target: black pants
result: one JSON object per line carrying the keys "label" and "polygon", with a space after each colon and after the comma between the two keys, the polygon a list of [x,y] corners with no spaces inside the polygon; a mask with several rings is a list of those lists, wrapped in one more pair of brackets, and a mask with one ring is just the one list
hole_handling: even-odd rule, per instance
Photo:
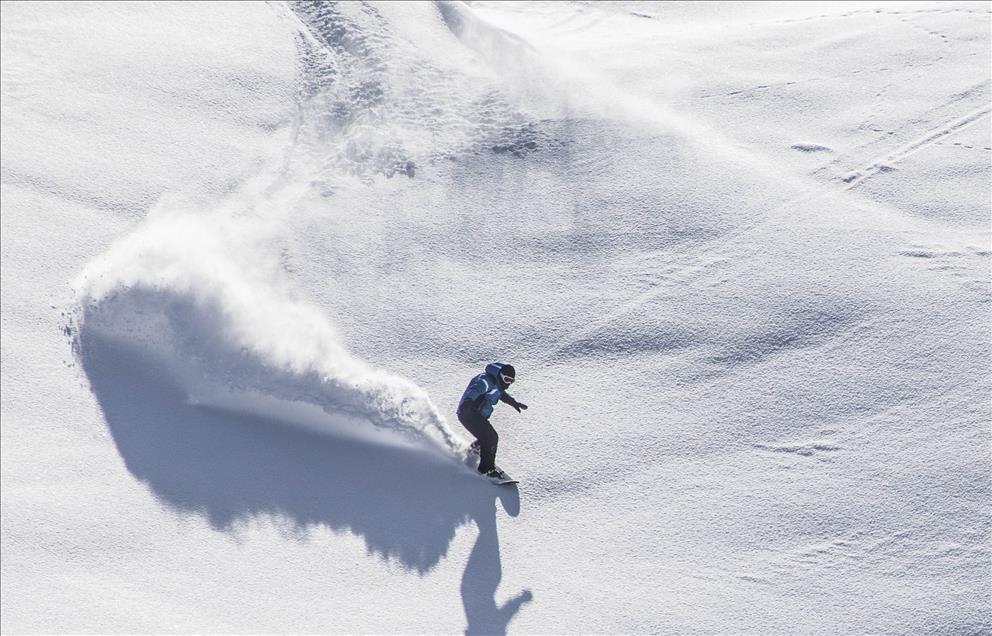
{"label": "black pants", "polygon": [[498,442],[498,434],[487,418],[476,412],[467,412],[460,409],[457,414],[460,422],[478,441],[480,445],[480,463],[478,469],[480,473],[485,473],[494,468]]}

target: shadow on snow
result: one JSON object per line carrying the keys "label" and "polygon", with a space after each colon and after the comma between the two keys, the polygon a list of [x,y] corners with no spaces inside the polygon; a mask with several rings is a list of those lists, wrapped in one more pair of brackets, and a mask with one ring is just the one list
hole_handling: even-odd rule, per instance
{"label": "shadow on snow", "polygon": [[126,467],[162,501],[175,510],[202,513],[216,530],[232,532],[238,521],[265,514],[289,519],[303,536],[308,526],[321,525],[362,536],[368,550],[424,575],[445,556],[458,526],[474,520],[480,531],[463,575],[461,593],[470,633],[503,633],[521,605],[532,597],[526,590],[499,609],[494,597],[502,573],[496,518],[498,500],[509,515],[518,516],[520,505],[517,489],[497,488],[466,473],[453,462],[421,452],[314,433],[268,418],[189,405],[183,392],[165,380],[145,358],[109,340],[87,333],[84,326],[79,340],[81,362]]}

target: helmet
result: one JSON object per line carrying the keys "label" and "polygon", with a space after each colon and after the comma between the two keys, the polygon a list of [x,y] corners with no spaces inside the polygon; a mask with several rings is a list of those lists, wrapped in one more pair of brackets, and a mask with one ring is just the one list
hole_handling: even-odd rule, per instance
{"label": "helmet", "polygon": [[499,380],[503,388],[507,388],[515,379],[515,370],[513,366],[509,364],[504,364],[499,371]]}

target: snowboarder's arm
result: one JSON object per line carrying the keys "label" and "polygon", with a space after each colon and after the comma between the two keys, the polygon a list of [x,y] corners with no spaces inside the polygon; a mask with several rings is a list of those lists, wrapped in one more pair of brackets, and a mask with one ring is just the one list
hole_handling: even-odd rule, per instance
{"label": "snowboarder's arm", "polygon": [[500,401],[504,402],[514,408],[519,412],[528,408],[526,404],[521,403],[517,401],[509,394],[504,391],[500,397]]}

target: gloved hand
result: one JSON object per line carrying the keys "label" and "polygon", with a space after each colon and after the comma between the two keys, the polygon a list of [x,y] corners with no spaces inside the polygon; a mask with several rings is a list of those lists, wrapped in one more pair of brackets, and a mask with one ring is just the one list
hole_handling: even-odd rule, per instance
{"label": "gloved hand", "polygon": [[514,402],[511,406],[516,409],[518,413],[519,413],[528,408],[527,405],[516,401],[514,401]]}

